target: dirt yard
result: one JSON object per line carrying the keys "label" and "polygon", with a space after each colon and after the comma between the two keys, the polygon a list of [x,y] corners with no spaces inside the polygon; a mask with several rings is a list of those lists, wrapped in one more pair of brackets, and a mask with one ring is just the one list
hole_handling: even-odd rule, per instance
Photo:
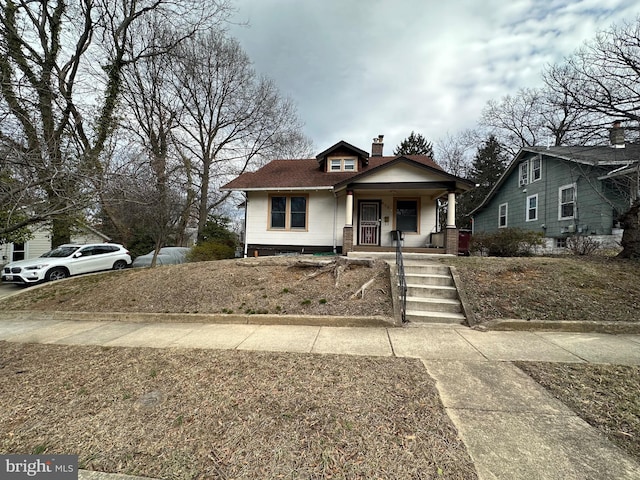
{"label": "dirt yard", "polygon": [[[2,301],[5,310],[45,310],[104,312],[202,313],[223,313],[372,316],[393,317],[389,265],[380,260],[373,262],[371,266],[351,264],[341,266],[328,264],[328,268],[307,266],[309,262],[331,262],[327,259],[311,257],[265,257],[256,259],[229,260],[157,267],[153,269],[131,269],[124,271],[77,277],[28,289],[20,295]],[[364,294],[357,291],[370,280],[374,281],[364,289]]]}

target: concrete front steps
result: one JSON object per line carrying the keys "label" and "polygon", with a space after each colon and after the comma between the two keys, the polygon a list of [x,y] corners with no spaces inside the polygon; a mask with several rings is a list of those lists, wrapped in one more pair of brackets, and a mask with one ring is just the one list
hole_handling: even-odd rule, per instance
{"label": "concrete front steps", "polygon": [[[415,253],[403,253],[406,282],[407,286],[406,319],[410,325],[445,324],[453,325],[466,323],[466,318],[449,267],[436,262],[439,258],[456,257],[452,255],[442,254],[438,255]],[[348,252],[348,257],[355,258],[375,258],[384,260],[391,264],[395,264],[395,252]]]}
{"label": "concrete front steps", "polygon": [[418,324],[438,323],[455,324],[463,324],[466,320],[449,267],[443,265],[409,261],[404,265],[407,288],[406,307],[406,320],[411,323]]}

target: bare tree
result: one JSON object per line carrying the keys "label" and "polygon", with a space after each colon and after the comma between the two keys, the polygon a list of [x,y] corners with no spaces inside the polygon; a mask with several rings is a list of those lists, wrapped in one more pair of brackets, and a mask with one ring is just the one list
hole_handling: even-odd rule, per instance
{"label": "bare tree", "polygon": [[[36,191],[31,195],[41,201],[26,205],[21,209],[28,222],[52,220],[52,244],[68,241],[70,234],[69,214],[85,203],[94,179],[102,174],[101,155],[115,126],[125,68],[141,59],[165,54],[203,27],[223,18],[227,7],[223,2],[196,0],[177,2],[169,0],[80,0],[73,2],[66,0],[1,0],[0,8],[0,110],[6,116],[0,127],[0,142],[14,153],[14,157],[26,165],[24,183]],[[160,43],[147,42],[143,33],[152,14],[154,21],[161,20],[176,33]],[[15,228],[15,223],[1,227],[8,231]]]}
{"label": "bare tree", "polygon": [[[189,173],[185,174],[185,169],[174,143],[172,133],[177,127],[183,107],[173,87],[174,82],[172,60],[172,56],[166,55],[145,58],[129,67],[123,83],[123,102],[125,109],[121,124],[142,148],[147,159],[147,183],[143,189],[153,201],[153,206],[146,204],[147,213],[155,212],[153,220],[143,222],[156,241],[155,253],[151,266],[155,266],[156,256],[170,232],[174,234],[179,230],[177,245],[185,243],[190,210],[195,198],[195,194]],[[151,25],[148,35],[161,40],[170,34],[160,25]],[[114,216],[122,211],[110,211],[108,199],[103,199],[103,209],[115,225],[117,221]],[[187,193],[181,202],[176,194],[176,188]],[[177,220],[175,217],[175,209],[181,210]],[[168,221],[167,226],[161,227],[161,220]],[[178,182],[183,182],[178,188]]]}
{"label": "bare tree", "polygon": [[562,64],[551,66],[545,73],[545,82],[555,91],[565,96],[581,110],[602,115],[609,119],[614,119],[640,122],[640,89],[638,81],[640,77],[640,17],[633,23],[626,23],[620,27],[614,26],[608,30],[597,34],[593,41],[587,42]]}
{"label": "bare tree", "polygon": [[145,250],[149,249],[148,240],[152,240],[156,253],[152,261],[154,267],[158,249],[168,243],[173,244],[179,234],[178,230],[181,215],[184,208],[184,199],[179,185],[174,184],[172,179],[168,179],[161,190],[157,188],[157,176],[149,162],[146,152],[141,152],[122,162],[118,170],[111,171],[107,177],[108,181],[103,187],[102,215],[108,227],[116,230],[126,243],[137,248],[141,242]]}
{"label": "bare tree", "polygon": [[460,177],[465,177],[469,170],[477,144],[480,143],[477,132],[470,130],[467,130],[454,134],[447,133],[444,138],[438,139],[435,144],[435,154],[437,159],[437,163],[447,172]]}
{"label": "bare tree", "polygon": [[301,132],[294,106],[290,100],[281,96],[273,82],[256,74],[248,57],[236,40],[219,31],[214,31],[204,35],[199,35],[182,45],[173,60],[175,70],[176,92],[184,108],[179,119],[180,131],[177,137],[183,157],[187,159],[195,175],[194,180],[199,182],[198,189],[199,194],[197,212],[199,237],[211,212],[228,198],[229,193],[221,194],[217,188],[233,177],[262,164],[266,159],[274,157],[284,150],[300,150],[294,146],[307,148],[308,144]]}
{"label": "bare tree", "polygon": [[602,126],[592,113],[587,112],[562,91],[550,88],[520,89],[516,95],[506,95],[499,101],[489,101],[483,110],[480,124],[495,136],[511,155],[515,156],[521,147],[544,145],[554,146],[602,141]]}

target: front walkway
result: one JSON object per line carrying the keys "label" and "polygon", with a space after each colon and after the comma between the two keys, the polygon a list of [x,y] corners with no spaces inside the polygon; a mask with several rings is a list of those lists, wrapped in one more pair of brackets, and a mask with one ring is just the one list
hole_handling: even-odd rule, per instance
{"label": "front walkway", "polygon": [[[145,323],[37,320],[27,318],[12,320],[3,315],[0,319],[0,341],[95,345],[131,347],[232,349],[327,354],[388,356],[420,358],[436,382],[444,405],[467,447],[481,479],[599,479],[603,478],[636,479],[640,465],[616,447],[511,363],[515,360],[640,365],[640,335],[619,335],[547,332],[479,332],[460,326],[432,326],[420,328],[370,328],[180,323]],[[113,479],[126,477],[80,471],[80,479]]]}

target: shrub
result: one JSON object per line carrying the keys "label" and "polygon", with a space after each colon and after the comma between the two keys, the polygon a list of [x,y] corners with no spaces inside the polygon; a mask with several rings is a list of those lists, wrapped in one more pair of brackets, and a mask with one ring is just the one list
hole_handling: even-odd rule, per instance
{"label": "shrub", "polygon": [[590,237],[581,235],[574,235],[566,238],[566,242],[567,248],[575,255],[585,256],[586,255],[590,255],[594,253],[601,248],[601,243],[598,241]]}
{"label": "shrub", "polygon": [[471,239],[471,250],[480,252],[481,255],[497,256],[502,257],[529,256],[533,254],[536,247],[543,245],[544,241],[542,232],[538,232],[516,228],[507,228],[490,233],[482,233],[474,234]]}
{"label": "shrub", "polygon": [[235,250],[232,246],[214,241],[210,241],[208,242],[203,242],[196,245],[192,248],[188,255],[187,260],[191,262],[217,260],[234,258],[235,254]]}

